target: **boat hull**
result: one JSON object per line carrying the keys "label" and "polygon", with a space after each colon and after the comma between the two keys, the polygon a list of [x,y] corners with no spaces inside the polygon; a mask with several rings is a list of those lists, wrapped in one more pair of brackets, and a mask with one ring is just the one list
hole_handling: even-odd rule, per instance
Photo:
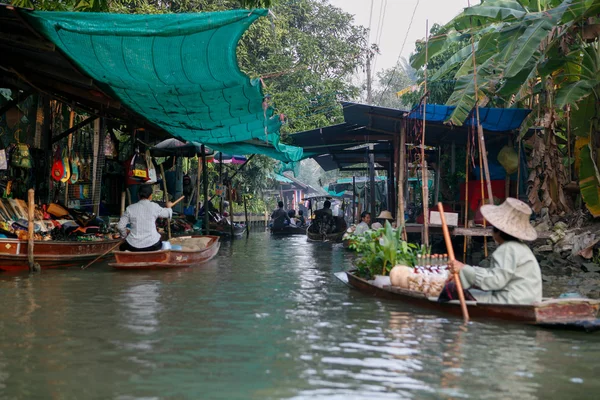
{"label": "boat hull", "polygon": [[298,235],[305,235],[306,233],[307,228],[305,227],[291,227],[287,226],[289,227],[275,228],[270,228],[271,235],[276,236]]}
{"label": "boat hull", "polygon": [[[594,321],[596,320],[600,304],[600,300],[568,298],[563,299],[551,299],[530,305],[513,305],[489,304],[467,301],[469,316],[474,319],[480,319],[493,318],[542,325],[563,324],[571,322]],[[364,293],[377,297],[400,301],[421,307],[450,313],[458,316],[463,315],[458,300],[445,303],[440,303],[427,297],[423,293],[390,286],[378,287],[361,278],[354,275],[353,271],[346,272],[348,284]]]}
{"label": "boat hull", "polygon": [[[85,263],[92,260],[108,251],[121,241],[119,240],[105,240],[107,241],[73,242],[47,241],[34,241],[34,259],[43,269],[76,266],[80,266]],[[0,239],[0,271],[29,271],[28,252],[28,242],[23,240],[5,239]],[[110,254],[105,257],[110,257]]]}
{"label": "boat hull", "polygon": [[114,252],[115,256],[116,262],[109,265],[117,269],[126,270],[169,269],[176,268],[181,268],[204,264],[212,259],[217,254],[220,247],[219,237],[215,236],[193,236],[196,237],[209,237],[211,240],[204,249],[192,251],[193,250],[165,250],[150,252]]}
{"label": "boat hull", "polygon": [[337,232],[332,233],[328,234],[323,234],[316,232],[312,232],[311,228],[317,225],[311,225],[306,231],[308,241],[333,242],[342,242],[344,234],[346,233],[347,228],[347,224],[343,218],[339,217],[335,217],[337,220],[336,228]]}

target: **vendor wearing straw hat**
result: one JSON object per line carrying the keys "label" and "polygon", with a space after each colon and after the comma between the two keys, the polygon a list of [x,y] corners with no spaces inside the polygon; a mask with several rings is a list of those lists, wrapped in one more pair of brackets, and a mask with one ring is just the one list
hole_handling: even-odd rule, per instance
{"label": "vendor wearing straw hat", "polygon": [[464,289],[475,288],[469,292],[478,302],[485,303],[508,304],[531,304],[542,300],[542,280],[540,268],[534,255],[528,246],[524,241],[534,241],[537,237],[537,233],[529,221],[532,212],[530,207],[522,201],[512,198],[508,198],[500,205],[482,205],[481,210],[482,215],[493,228],[493,238],[499,245],[492,255],[490,268],[484,268],[466,265],[456,260],[449,262],[452,272],[458,272]]}
{"label": "vendor wearing straw hat", "polygon": [[376,219],[377,220],[382,222],[377,222],[373,223],[371,229],[375,230],[381,228],[385,225],[386,220],[390,222],[390,224],[393,224],[394,220],[394,219],[390,211],[384,210],[382,210],[379,215]]}

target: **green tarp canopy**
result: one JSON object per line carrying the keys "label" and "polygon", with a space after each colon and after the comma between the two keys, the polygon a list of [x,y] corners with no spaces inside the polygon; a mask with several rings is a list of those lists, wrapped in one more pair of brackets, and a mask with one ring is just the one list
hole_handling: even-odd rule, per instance
{"label": "green tarp canopy", "polygon": [[257,18],[267,15],[268,10],[259,9],[189,14],[141,15],[69,12],[27,12],[23,14],[33,26],[55,44],[83,71],[97,82],[102,88],[116,97],[127,107],[173,135],[187,141],[200,142],[223,152],[241,154],[260,153],[287,162],[302,159],[302,149],[278,143],[280,122],[271,107],[263,107],[263,95],[259,80],[252,80],[238,69],[236,53],[237,44],[242,35]]}

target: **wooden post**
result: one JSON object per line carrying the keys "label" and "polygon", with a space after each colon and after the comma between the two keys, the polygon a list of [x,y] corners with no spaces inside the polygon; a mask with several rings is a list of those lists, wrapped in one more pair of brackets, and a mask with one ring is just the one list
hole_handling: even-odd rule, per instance
{"label": "wooden post", "polygon": [[436,165],[436,176],[435,189],[434,202],[437,204],[439,201],[440,189],[441,179],[440,174],[441,176],[441,167],[440,163],[441,157],[441,147],[442,146],[438,145],[438,157]]}
{"label": "wooden post", "polygon": [[421,173],[422,187],[423,219],[424,223],[423,228],[423,242],[427,247],[429,244],[429,231],[428,227],[429,221],[428,186],[427,167],[427,163],[425,159],[425,144],[426,122],[427,89],[427,80],[428,48],[428,36],[429,38],[428,20],[426,20],[426,43],[425,45],[426,59],[424,67],[424,86],[423,109],[423,122],[422,127],[421,150],[421,161],[422,169]]}
{"label": "wooden post", "polygon": [[36,264],[34,258],[34,219],[35,202],[34,198],[35,194],[34,189],[29,189],[28,192],[28,254],[29,272],[39,272],[40,268],[39,264]]}
{"label": "wooden post", "polygon": [[196,199],[195,216],[196,220],[198,219],[200,204],[200,188],[201,182],[202,166],[200,157],[198,157],[197,162],[198,162],[197,171],[196,195]]}
{"label": "wooden post", "polygon": [[404,122],[400,129],[400,137],[398,153],[398,174],[397,185],[398,199],[397,222],[397,226],[402,228],[402,235],[406,241],[405,218],[404,191],[405,171],[405,151],[406,129]]}
{"label": "wooden post", "polygon": [[247,206],[247,198],[244,194],[243,198],[244,208],[245,217],[246,231],[248,237],[249,235],[249,224]]}
{"label": "wooden post", "polygon": [[[468,131],[468,136],[466,153],[465,170],[465,203],[464,226],[466,228],[468,228],[468,222],[469,200],[469,164],[471,137],[471,133],[472,132]],[[467,247],[468,238],[466,234],[464,237],[463,254],[463,262],[466,263]]]}
{"label": "wooden post", "polygon": [[[67,142],[67,157],[70,163],[71,157],[73,135],[69,134]],[[65,207],[69,207],[68,203],[69,197],[69,192],[68,194],[70,180],[65,181],[65,190],[64,203]],[[70,114],[69,123],[69,129],[73,127],[75,112],[71,110]],[[72,172],[72,165],[69,165],[70,170],[71,168],[71,174]]]}
{"label": "wooden post", "polygon": [[353,224],[356,224],[357,217],[356,212],[356,205],[355,201],[356,195],[356,180],[354,175],[352,178],[353,186],[352,205],[352,214],[353,212],[352,220]]}
{"label": "wooden post", "polygon": [[517,142],[519,147],[518,152],[518,160],[517,179],[516,198],[520,200],[520,195],[521,175],[521,153],[522,145],[521,138],[519,137]]}
{"label": "wooden post", "polygon": [[228,184],[228,188],[229,210],[230,230],[231,237],[232,241],[235,238],[234,231],[233,208],[233,203],[232,188],[231,181],[229,181]]}
{"label": "wooden post", "polygon": [[371,143],[368,148],[369,148],[369,178],[370,184],[369,209],[371,213],[372,217],[376,217],[375,191],[375,165],[374,155],[373,153],[374,147]]}
{"label": "wooden post", "polygon": [[[570,105],[567,105],[566,115],[567,117],[567,139],[568,161],[568,169],[569,183],[571,182],[573,178],[571,164],[571,110]],[[519,166],[520,164],[520,152],[519,154]]]}
{"label": "wooden post", "polygon": [[[219,184],[222,185],[223,183],[222,171],[223,169],[223,163],[222,152],[219,152]],[[220,196],[219,199],[219,212],[222,217],[223,211],[223,200],[224,196]]]}
{"label": "wooden post", "polygon": [[126,206],[126,193],[124,190],[121,195],[121,203],[120,216],[122,216],[124,214]]}
{"label": "wooden post", "polygon": [[[506,198],[510,197],[510,174],[506,173],[505,178],[505,198]],[[512,140],[509,138],[507,143],[509,147],[512,147]]]}
{"label": "wooden post", "polygon": [[206,160],[206,153],[205,146],[201,144],[202,160],[203,187],[203,196],[205,213],[204,216],[205,231],[206,235],[210,235],[209,216],[209,208],[208,201],[209,203],[208,192],[208,174]]}
{"label": "wooden post", "polygon": [[[483,176],[482,164],[483,162],[482,152],[481,141],[479,141],[479,165],[480,179],[481,195],[481,199],[484,204],[485,202],[485,198]],[[487,259],[488,253],[487,237],[485,236],[484,236],[484,254]],[[486,225],[486,221],[484,217],[483,219],[483,223],[484,229]]]}
{"label": "wooden post", "polygon": [[[162,177],[165,202],[165,203],[169,201],[168,193],[167,188],[167,184],[163,164],[161,163],[159,167],[160,167],[161,179]],[[167,226],[168,240],[172,239],[171,238],[171,231],[170,220],[169,218],[167,222]]]}

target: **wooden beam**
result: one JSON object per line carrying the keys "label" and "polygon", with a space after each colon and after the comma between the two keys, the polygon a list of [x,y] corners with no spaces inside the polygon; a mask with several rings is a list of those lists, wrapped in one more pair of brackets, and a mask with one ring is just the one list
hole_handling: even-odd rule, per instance
{"label": "wooden beam", "polygon": [[52,143],[55,143],[68,136],[79,129],[93,122],[100,117],[96,116],[92,116],[79,123],[65,131],[53,138],[52,139]]}

